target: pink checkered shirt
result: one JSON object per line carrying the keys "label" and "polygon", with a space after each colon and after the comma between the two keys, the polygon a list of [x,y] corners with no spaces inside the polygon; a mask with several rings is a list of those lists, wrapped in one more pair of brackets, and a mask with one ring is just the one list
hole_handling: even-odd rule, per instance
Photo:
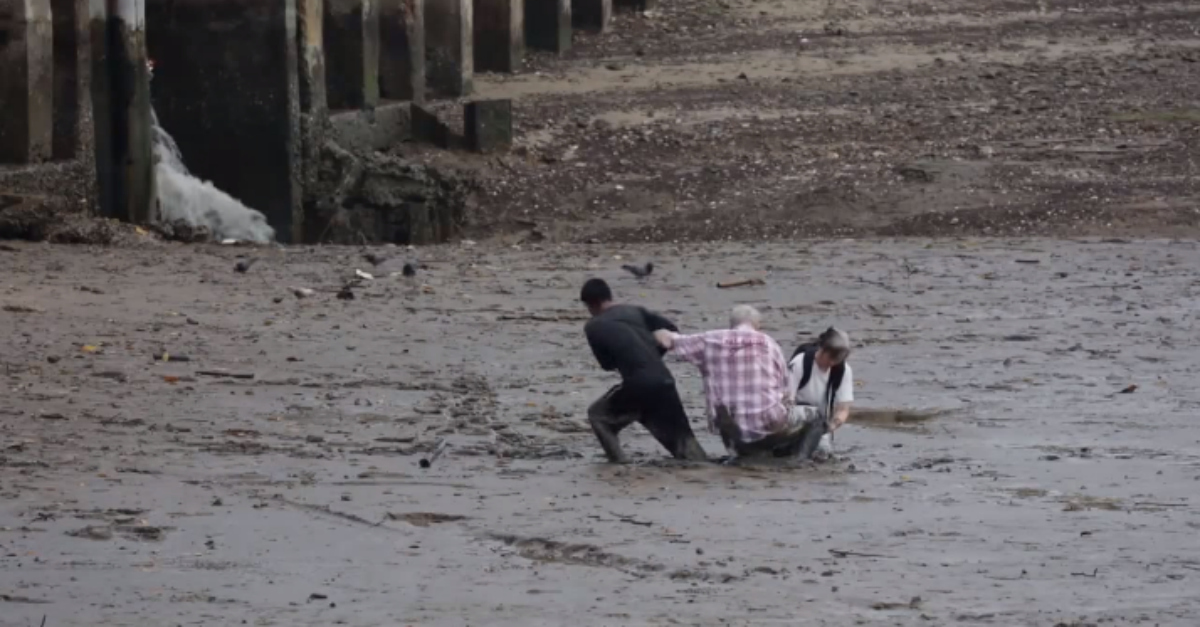
{"label": "pink checkered shirt", "polygon": [[751,442],[775,432],[787,425],[788,409],[792,402],[786,361],[780,346],[769,336],[744,325],[734,329],[712,331],[690,335],[674,335],[672,351],[677,357],[698,366],[703,378],[710,429],[715,430],[715,408],[720,405],[733,408],[733,418],[741,429],[744,441]]}

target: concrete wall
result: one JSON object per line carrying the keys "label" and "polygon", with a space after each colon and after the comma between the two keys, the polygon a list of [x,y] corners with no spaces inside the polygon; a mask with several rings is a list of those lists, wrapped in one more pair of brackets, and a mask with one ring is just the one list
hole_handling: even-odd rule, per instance
{"label": "concrete wall", "polygon": [[281,242],[301,240],[303,222],[299,84],[296,0],[146,0],[149,51],[156,63],[153,96],[161,125],[174,137],[190,170],[248,205],[264,213]]}

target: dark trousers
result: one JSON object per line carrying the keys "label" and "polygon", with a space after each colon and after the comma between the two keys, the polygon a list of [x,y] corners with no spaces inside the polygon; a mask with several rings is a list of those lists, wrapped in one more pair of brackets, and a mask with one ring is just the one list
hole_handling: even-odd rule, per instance
{"label": "dark trousers", "polygon": [[695,437],[674,382],[662,384],[623,384],[613,387],[588,408],[589,421],[606,454],[611,461],[624,461],[625,457],[621,448],[618,435],[621,430],[634,422],[640,422],[670,454],[677,459],[706,460],[707,456]]}

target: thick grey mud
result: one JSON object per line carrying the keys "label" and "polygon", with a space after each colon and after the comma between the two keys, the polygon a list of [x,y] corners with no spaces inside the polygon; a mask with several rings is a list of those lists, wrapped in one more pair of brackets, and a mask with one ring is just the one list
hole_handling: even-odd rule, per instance
{"label": "thick grey mud", "polygon": [[[543,247],[446,246],[422,250],[417,277],[390,276],[409,258],[399,248],[344,300],[335,296],[363,263],[358,248],[253,250],[259,260],[246,274],[232,271],[241,249],[215,247],[114,250],[6,244],[0,294],[5,401],[0,408],[0,625],[182,624],[327,625],[761,625],[765,624],[976,625],[1194,624],[1200,575],[1195,492],[1200,473],[1196,425],[1198,247],[1194,242],[942,241],[938,242],[849,241],[805,246]],[[596,368],[582,338],[576,288],[592,275],[609,278],[620,297],[665,311],[689,331],[720,326],[735,302],[761,306],[768,329],[787,348],[833,322],[850,330],[860,346],[854,357],[859,418],[839,433],[831,464],[735,467],[672,462],[639,427],[625,436],[633,464],[607,465],[585,423],[585,407],[614,381]],[[703,433],[701,384],[692,368],[674,366],[686,402],[710,454],[721,451],[716,437]],[[655,274],[639,282],[619,266],[653,259]],[[765,284],[719,290],[719,280],[761,276]],[[293,286],[316,291],[298,299]]]}

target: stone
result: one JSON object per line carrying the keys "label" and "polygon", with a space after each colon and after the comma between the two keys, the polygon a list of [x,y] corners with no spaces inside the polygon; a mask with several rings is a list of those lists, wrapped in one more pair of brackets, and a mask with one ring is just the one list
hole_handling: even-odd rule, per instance
{"label": "stone", "polygon": [[525,17],[524,0],[473,0],[474,19],[474,50],[476,71],[515,72],[521,68],[525,51],[524,21]]}
{"label": "stone", "polygon": [[425,26],[426,68],[429,87],[437,94],[449,97],[459,97],[467,95],[473,90],[474,57],[473,52],[473,0],[425,0]]}
{"label": "stone", "polygon": [[153,145],[153,117],[150,98],[150,79],[147,58],[145,5],[140,2],[91,2],[89,14],[92,114],[94,122],[94,150],[98,187],[99,212],[103,216],[140,224],[149,224],[155,217],[156,204]]}
{"label": "stone", "polygon": [[531,48],[553,52],[561,55],[570,49],[572,40],[572,23],[571,0],[525,0],[525,22],[526,44]]}
{"label": "stone", "polygon": [[464,129],[466,145],[472,150],[483,153],[509,150],[512,143],[512,113],[510,100],[488,100],[471,102],[464,104]]}
{"label": "stone", "polygon": [[0,163],[34,163],[47,160],[52,156],[53,128],[52,106],[53,98],[53,30],[50,0],[0,0]]}
{"label": "stone", "polygon": [[327,82],[326,86],[328,103],[331,109],[369,109],[378,105],[380,94],[379,71],[380,49],[380,23],[379,6],[376,0],[324,0],[324,46]]}
{"label": "stone", "polygon": [[424,102],[426,81],[424,0],[382,0],[380,11],[380,37],[381,45],[379,66],[381,96],[385,99]]}
{"label": "stone", "polygon": [[[298,37],[298,0],[145,0],[148,21],[147,42],[157,68],[153,84],[158,118],[164,129],[174,137],[189,171],[264,214],[281,242],[291,243],[303,240],[301,104],[299,85],[299,41],[305,41],[305,56],[314,54],[312,6],[305,2],[305,39]],[[316,85],[307,84],[310,111],[316,106],[321,94]],[[311,59],[305,59],[306,80],[311,81]]]}
{"label": "stone", "polygon": [[575,28],[600,33],[607,31],[610,24],[612,13],[612,0],[571,0],[572,23]]}

